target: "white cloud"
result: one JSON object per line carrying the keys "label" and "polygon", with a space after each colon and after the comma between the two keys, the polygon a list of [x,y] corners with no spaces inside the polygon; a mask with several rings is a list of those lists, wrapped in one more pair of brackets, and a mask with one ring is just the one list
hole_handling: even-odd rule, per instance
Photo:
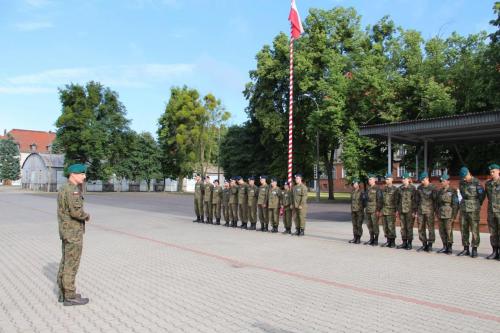
{"label": "white cloud", "polygon": [[24,22],[19,22],[15,24],[15,28],[18,30],[23,31],[34,31],[53,27],[52,23],[48,21],[28,21]]}
{"label": "white cloud", "polygon": [[83,84],[92,80],[97,81],[112,88],[119,87],[150,87],[156,84],[164,83],[183,78],[194,72],[196,65],[192,64],[140,64],[136,65],[108,66],[53,69],[25,75],[21,75],[0,79],[0,94],[21,94],[54,92],[57,87],[61,87],[67,84],[74,83]]}

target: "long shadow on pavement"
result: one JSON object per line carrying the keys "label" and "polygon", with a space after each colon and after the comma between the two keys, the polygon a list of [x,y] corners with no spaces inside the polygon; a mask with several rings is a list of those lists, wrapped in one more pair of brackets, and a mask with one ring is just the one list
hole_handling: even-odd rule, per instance
{"label": "long shadow on pavement", "polygon": [[53,292],[56,296],[58,296],[59,290],[59,288],[57,284],[57,274],[59,266],[59,263],[54,262],[46,264],[43,268],[43,273],[48,280],[54,283]]}

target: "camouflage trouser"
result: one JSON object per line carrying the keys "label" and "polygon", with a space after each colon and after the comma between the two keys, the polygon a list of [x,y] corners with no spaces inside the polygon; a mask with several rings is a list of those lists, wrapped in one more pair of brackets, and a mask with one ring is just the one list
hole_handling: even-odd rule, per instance
{"label": "camouflage trouser", "polygon": [[220,219],[221,217],[221,204],[219,203],[214,203],[216,204],[212,204],[211,211],[211,216],[210,216],[212,219],[212,214],[216,219]]}
{"label": "camouflage trouser", "polygon": [[203,200],[201,199],[196,198],[195,197],[194,202],[195,213],[197,217],[200,217],[204,215],[203,212]]}
{"label": "camouflage trouser", "polygon": [[409,213],[400,213],[401,230],[400,228],[402,240],[407,240],[412,241],[413,239],[413,233],[414,219],[411,212]]}
{"label": "camouflage trouser", "polygon": [[249,205],[247,208],[248,215],[248,219],[250,223],[255,224],[257,221],[257,208],[256,204],[252,205]]}
{"label": "camouflage trouser", "polygon": [[440,237],[444,246],[447,244],[453,244],[453,219],[449,218],[440,218],[439,223],[439,231]]}
{"label": "camouflage trouser", "polygon": [[267,208],[263,207],[263,205],[258,205],[259,220],[261,224],[267,224],[269,223],[269,219],[268,210]]}
{"label": "camouflage trouser", "polygon": [[370,235],[378,236],[379,234],[379,230],[378,217],[376,212],[372,213],[367,213],[367,220],[368,218],[367,224]]}
{"label": "camouflage trouser", "polygon": [[75,280],[79,265],[82,252],[83,238],[79,238],[71,241],[63,240],[62,243],[62,254],[57,279],[60,295],[64,296],[65,299],[70,299],[75,297],[76,289],[75,284]]}
{"label": "camouflage trouser", "polygon": [[[419,237],[420,241],[425,242],[429,242],[434,243],[435,239],[435,233],[434,214],[432,213],[428,213],[426,214],[420,214],[419,216],[418,225]],[[427,238],[426,229],[428,230],[428,236]]]}
{"label": "camouflage trouser", "polygon": [[223,205],[222,208],[222,213],[224,217],[225,222],[229,222],[230,220],[230,206],[228,205]]}
{"label": "camouflage trouser", "polygon": [[[472,245],[472,247],[478,247],[480,243],[479,223],[480,219],[480,211],[474,212],[461,212],[461,222],[462,244],[464,247],[467,246]],[[472,232],[472,244],[470,244],[469,239],[469,233]]]}
{"label": "camouflage trouser", "polygon": [[273,227],[276,226],[276,228],[279,224],[279,213],[280,209],[278,208],[269,208],[268,210],[269,222]]}
{"label": "camouflage trouser", "polygon": [[235,221],[237,222],[239,218],[238,213],[238,204],[230,204],[230,215],[231,221]]}
{"label": "camouflage trouser", "polygon": [[204,209],[205,215],[207,220],[211,220],[212,218],[212,206],[211,202],[207,201],[204,201]]}
{"label": "camouflage trouser", "polygon": [[392,215],[384,215],[383,218],[383,224],[384,236],[389,239],[395,239],[396,237],[395,223],[396,219],[395,214],[390,214]]}
{"label": "camouflage trouser", "polygon": [[307,210],[303,208],[301,209],[295,208],[295,225],[296,229],[305,229],[305,225],[306,221],[305,219],[307,211]]}
{"label": "camouflage trouser", "polygon": [[240,219],[241,219],[242,223],[247,223],[248,221],[248,219],[247,212],[248,214],[247,207],[248,209],[247,205],[243,204],[239,204],[238,206]]}
{"label": "camouflage trouser", "polygon": [[500,213],[493,213],[492,211],[488,211],[488,226],[490,234],[490,240],[491,246],[495,248],[500,246]]}
{"label": "camouflage trouser", "polygon": [[292,210],[289,206],[284,208],[283,223],[286,229],[290,229],[292,225]]}
{"label": "camouflage trouser", "polygon": [[363,232],[362,224],[363,224],[364,215],[363,211],[353,211],[351,212],[352,218],[353,235],[361,237]]}

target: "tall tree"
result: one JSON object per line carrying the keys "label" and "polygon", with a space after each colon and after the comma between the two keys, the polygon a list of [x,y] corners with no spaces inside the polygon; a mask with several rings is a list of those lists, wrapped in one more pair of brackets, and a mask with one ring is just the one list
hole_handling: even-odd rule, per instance
{"label": "tall tree", "polygon": [[84,86],[73,83],[58,91],[62,107],[62,113],[56,121],[57,132],[56,141],[56,146],[65,152],[65,164],[68,165],[77,162],[86,163],[90,165],[88,173],[89,179],[107,179],[113,174],[115,169],[120,162],[120,156],[126,154],[126,136],[129,131],[128,125],[129,121],[126,117],[126,109],[120,101],[117,93],[97,82],[91,81]]}
{"label": "tall tree", "polygon": [[16,180],[20,178],[20,172],[19,151],[18,146],[12,137],[13,136],[8,135],[7,139],[0,139],[0,180],[3,180],[4,184],[8,183],[13,180]]}

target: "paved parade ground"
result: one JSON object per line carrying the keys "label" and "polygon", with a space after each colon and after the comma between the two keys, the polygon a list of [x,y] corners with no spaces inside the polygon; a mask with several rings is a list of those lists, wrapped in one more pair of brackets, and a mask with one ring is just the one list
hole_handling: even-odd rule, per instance
{"label": "paved parade ground", "polygon": [[[0,188],[0,332],[275,332],[500,332],[500,262],[483,259],[490,253],[488,234],[482,234],[478,259],[349,244],[352,235],[347,204],[310,204],[310,214],[305,237],[266,233],[192,223],[192,196],[161,193],[100,193],[86,195],[86,209],[91,215],[91,223],[87,223],[82,260],[77,279],[77,291],[91,300],[86,306],[64,307],[57,300],[56,276],[61,253],[57,227],[55,194],[38,194]],[[460,248],[459,234],[455,233],[454,253]],[[365,225],[363,242],[368,233]],[[435,249],[442,246],[438,239]]]}

